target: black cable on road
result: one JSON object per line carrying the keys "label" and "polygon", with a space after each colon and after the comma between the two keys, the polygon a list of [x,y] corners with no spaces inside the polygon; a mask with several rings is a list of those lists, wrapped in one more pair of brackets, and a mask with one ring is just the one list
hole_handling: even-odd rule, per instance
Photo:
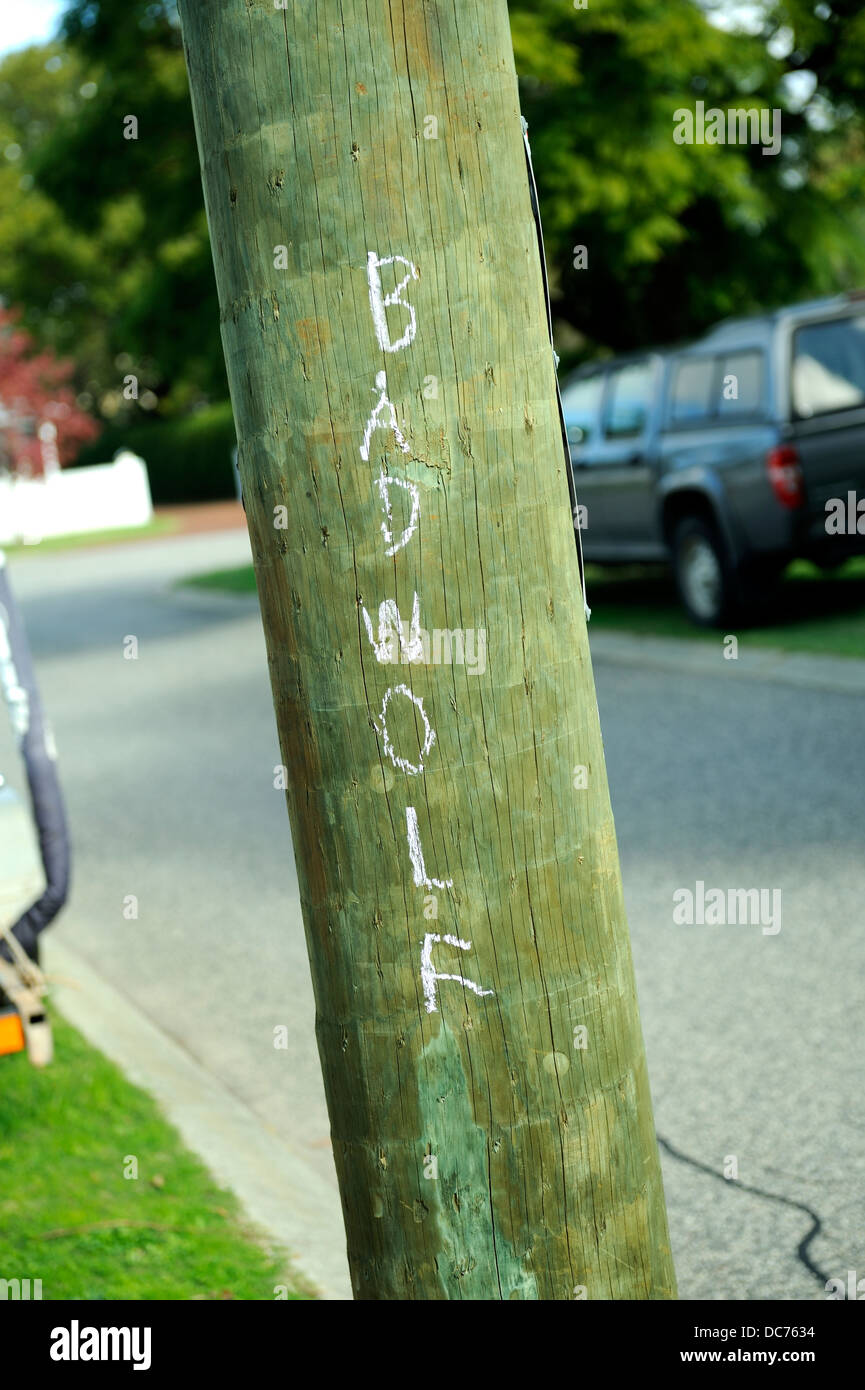
{"label": "black cable on road", "polygon": [[830,1278],[810,1259],[809,1248],[811,1243],[823,1230],[821,1218],[807,1205],[790,1198],[742,1183],[737,1179],[727,1179],[724,1174],[674,1148],[668,1141],[658,1134],[658,1143],[671,1157],[723,1182],[726,1187],[733,1187],[759,1197],[786,1205],[807,1215],[812,1222],[811,1228],[797,1246],[797,1257],[807,1270],[821,1285],[824,1290]]}

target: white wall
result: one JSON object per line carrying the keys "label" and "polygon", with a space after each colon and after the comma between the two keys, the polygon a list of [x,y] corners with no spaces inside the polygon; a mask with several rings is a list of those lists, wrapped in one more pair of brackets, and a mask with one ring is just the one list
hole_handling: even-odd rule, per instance
{"label": "white wall", "polygon": [[153,510],[146,467],[142,459],[129,452],[122,452],[109,464],[63,470],[46,478],[20,479],[0,477],[0,546],[20,542],[35,544],[46,538],[146,525],[152,518]]}

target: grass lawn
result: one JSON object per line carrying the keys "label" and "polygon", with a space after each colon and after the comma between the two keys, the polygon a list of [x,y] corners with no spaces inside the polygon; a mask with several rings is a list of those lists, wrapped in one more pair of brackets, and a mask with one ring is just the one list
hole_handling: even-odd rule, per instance
{"label": "grass lawn", "polygon": [[[55,1013],[55,1062],[42,1072],[32,1067],[24,1054],[0,1057],[0,1278],[41,1279],[43,1300],[104,1300],[274,1300],[276,1286],[287,1286],[289,1298],[309,1298],[281,1261],[243,1222],[233,1195],[219,1188],[198,1158],[188,1152],[149,1096],[131,1085],[119,1070]],[[134,1159],[138,1160],[138,1178],[125,1177]]]}
{"label": "grass lawn", "polygon": [[182,581],[182,586],[204,588],[239,594],[257,594],[253,565],[250,564],[226,570],[219,570],[189,577]]}
{"label": "grass lawn", "polygon": [[[857,558],[829,576],[807,561],[794,561],[765,611],[751,621],[734,624],[730,630],[749,645],[796,652],[865,658],[865,558]],[[592,611],[591,628],[718,642],[718,632],[694,627],[679,605],[671,575],[664,567],[638,566],[616,570],[587,565],[588,600]]]}
{"label": "grass lawn", "polygon": [[67,536],[50,537],[33,544],[16,544],[3,547],[6,552],[17,556],[29,553],[37,553],[48,550],[52,551],[83,547],[90,547],[103,544],[113,544],[170,534],[177,530],[179,522],[173,517],[158,517],[143,526],[112,529],[93,532],[84,532]]}
{"label": "grass lawn", "polygon": [[[733,630],[747,644],[790,651],[865,658],[865,558],[850,561],[838,574],[824,575],[810,562],[799,561],[790,566],[770,609],[750,626],[739,625]],[[589,630],[611,630],[718,643],[718,632],[695,628],[680,608],[669,571],[659,566],[633,566],[616,569],[587,565],[588,600],[593,612]],[[256,592],[253,567],[249,565],[234,569],[210,572],[184,581],[191,585],[240,594]]]}

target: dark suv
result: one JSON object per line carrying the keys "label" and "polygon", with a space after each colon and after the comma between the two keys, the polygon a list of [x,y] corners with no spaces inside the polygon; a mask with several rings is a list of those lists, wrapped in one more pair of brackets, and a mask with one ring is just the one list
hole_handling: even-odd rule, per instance
{"label": "dark suv", "polygon": [[672,351],[651,351],[582,368],[564,384],[562,395],[586,560],[605,564],[671,560],[683,605],[696,623],[721,625],[763,591],[793,557],[808,557],[828,568],[865,549],[865,296],[850,295],[805,304],[758,317],[722,323],[696,344]]}

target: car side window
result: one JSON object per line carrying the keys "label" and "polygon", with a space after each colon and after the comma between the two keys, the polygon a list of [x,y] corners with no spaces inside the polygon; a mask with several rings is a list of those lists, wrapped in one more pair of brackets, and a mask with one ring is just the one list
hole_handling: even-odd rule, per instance
{"label": "car side window", "polygon": [[598,372],[590,376],[582,378],[566,387],[562,394],[562,404],[569,444],[575,448],[595,440],[597,434],[599,413],[604,384],[604,372]]}
{"label": "car side window", "polygon": [[603,432],[607,439],[626,439],[640,437],[647,428],[651,403],[654,372],[651,360],[646,360],[625,365],[611,371],[604,411]]}
{"label": "car side window", "polygon": [[713,395],[716,370],[716,359],[711,357],[681,359],[674,370],[669,417],[673,423],[682,424],[706,420],[715,413]]}
{"label": "car side window", "polygon": [[764,405],[765,364],[763,352],[749,350],[729,354],[721,359],[721,374],[718,413],[723,418],[740,415],[752,415],[761,411]]}
{"label": "car side window", "polygon": [[850,408],[865,403],[865,315],[803,326],[795,333],[792,377],[793,403],[796,414],[805,418],[823,413]]}

